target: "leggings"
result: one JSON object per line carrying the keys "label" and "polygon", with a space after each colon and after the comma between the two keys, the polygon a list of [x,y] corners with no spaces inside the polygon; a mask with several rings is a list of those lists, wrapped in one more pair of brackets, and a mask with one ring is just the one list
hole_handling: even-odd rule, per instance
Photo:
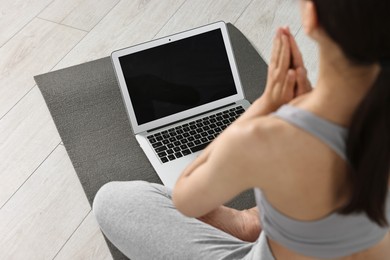
{"label": "leggings", "polygon": [[243,241],[222,231],[194,218],[190,218],[183,215],[173,205],[171,197],[171,190],[162,185],[138,181],[129,182],[112,182],[104,185],[98,192],[93,203],[93,211],[101,229],[108,239],[123,253],[132,260],[155,260],[159,259],[178,260],[202,259],[206,260],[231,259],[245,259],[270,260],[274,259],[268,245],[266,236],[262,232],[257,241],[252,243]]}

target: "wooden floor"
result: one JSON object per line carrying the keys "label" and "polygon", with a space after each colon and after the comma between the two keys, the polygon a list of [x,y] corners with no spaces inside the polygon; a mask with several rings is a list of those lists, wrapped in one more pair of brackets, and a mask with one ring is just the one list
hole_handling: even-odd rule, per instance
{"label": "wooden floor", "polygon": [[112,259],[71,163],[40,92],[33,80],[33,76],[39,74],[106,56],[114,50],[212,22],[222,20],[235,24],[252,42],[268,62],[272,45],[272,36],[278,26],[289,25],[301,46],[312,81],[316,78],[316,63],[317,59],[315,46],[306,38],[301,30],[298,1],[290,0],[108,0],[0,0],[1,5],[0,20],[0,259]]}

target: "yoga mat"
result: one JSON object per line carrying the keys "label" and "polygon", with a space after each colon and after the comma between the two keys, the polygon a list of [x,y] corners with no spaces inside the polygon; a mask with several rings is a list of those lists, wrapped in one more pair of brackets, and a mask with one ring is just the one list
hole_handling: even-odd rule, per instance
{"label": "yoga mat", "polygon": [[[106,57],[101,59],[36,76],[34,78],[43,96],[87,197],[91,205],[94,197],[99,188],[107,182],[116,181],[144,180],[151,182],[162,183],[136,141],[133,135],[113,69],[110,58]],[[267,69],[267,65],[245,36],[231,24],[227,25],[246,98],[251,102],[261,95],[265,86]],[[255,205],[253,192],[249,191],[242,194],[227,205],[239,209],[249,208]],[[107,240],[108,244],[114,259],[128,259]]]}

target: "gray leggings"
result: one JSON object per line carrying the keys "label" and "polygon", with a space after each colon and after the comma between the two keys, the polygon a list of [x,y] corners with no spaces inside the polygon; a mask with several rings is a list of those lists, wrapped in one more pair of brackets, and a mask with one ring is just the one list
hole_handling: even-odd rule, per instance
{"label": "gray leggings", "polygon": [[263,260],[274,259],[268,246],[266,236],[262,233],[257,241],[253,243],[245,242],[194,218],[186,217],[176,210],[171,199],[171,191],[162,185],[149,183],[142,181],[134,181],[130,182],[112,182],[105,185],[98,191],[93,204],[93,211],[103,232],[107,237],[118,249],[132,260],[145,259],[149,260],[160,259],[178,260],[203,259],[254,259]]}

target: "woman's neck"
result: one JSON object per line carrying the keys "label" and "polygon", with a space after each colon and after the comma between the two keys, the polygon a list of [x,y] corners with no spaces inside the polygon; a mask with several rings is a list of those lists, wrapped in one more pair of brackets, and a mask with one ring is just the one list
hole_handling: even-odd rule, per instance
{"label": "woman's neck", "polygon": [[337,124],[348,127],[352,118],[354,112],[367,94],[379,74],[380,68],[378,65],[360,66],[353,65],[343,54],[341,50],[332,45],[327,48],[320,48],[320,53],[319,76],[316,86],[313,91],[299,102],[299,106],[309,110]]}

